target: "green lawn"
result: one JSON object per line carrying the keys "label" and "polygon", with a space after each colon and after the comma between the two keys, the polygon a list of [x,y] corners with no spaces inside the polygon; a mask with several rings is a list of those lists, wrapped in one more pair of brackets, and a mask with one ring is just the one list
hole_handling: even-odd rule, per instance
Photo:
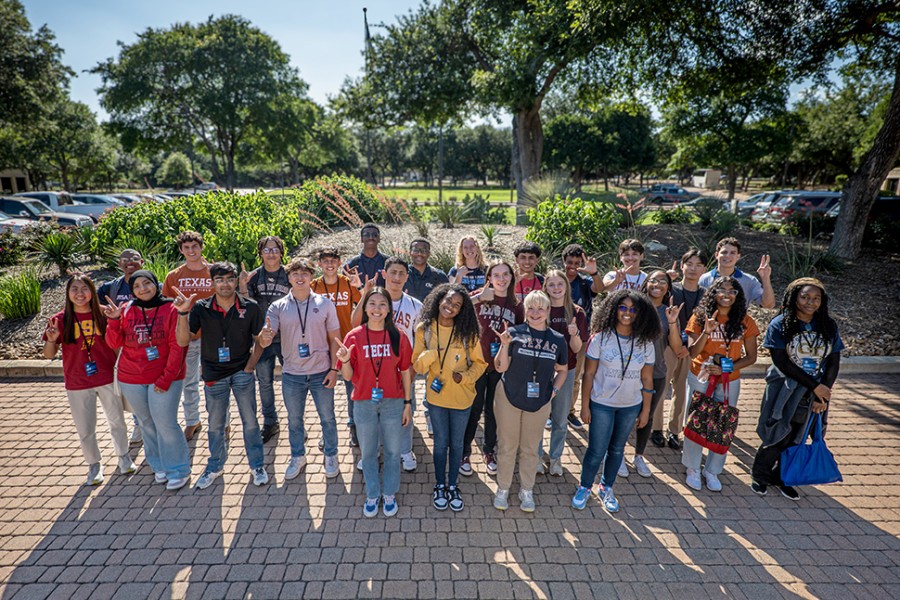
{"label": "green lawn", "polygon": [[[471,196],[480,195],[493,202],[515,202],[517,195],[515,190],[495,187],[443,187],[443,200],[448,201],[461,201],[467,194]],[[419,203],[436,203],[438,199],[438,188],[400,187],[386,187],[381,189],[385,195],[391,198],[401,198],[407,201],[415,201]]]}

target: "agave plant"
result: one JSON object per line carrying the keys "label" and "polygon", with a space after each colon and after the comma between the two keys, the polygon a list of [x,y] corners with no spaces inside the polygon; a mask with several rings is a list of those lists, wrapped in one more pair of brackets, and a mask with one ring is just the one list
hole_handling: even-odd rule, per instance
{"label": "agave plant", "polygon": [[79,257],[79,253],[77,241],[73,235],[59,231],[47,235],[35,244],[38,263],[42,269],[54,266],[58,267],[60,277],[65,277],[69,269],[75,265]]}

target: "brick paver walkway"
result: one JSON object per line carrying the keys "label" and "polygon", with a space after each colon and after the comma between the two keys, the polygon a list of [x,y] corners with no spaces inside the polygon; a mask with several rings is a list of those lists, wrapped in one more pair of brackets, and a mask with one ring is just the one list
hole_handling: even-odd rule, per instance
{"label": "brick paver walkway", "polygon": [[[540,476],[536,488],[537,512],[527,516],[514,505],[504,514],[490,507],[494,483],[476,458],[476,476],[461,481],[467,508],[461,514],[439,513],[430,506],[433,469],[429,443],[417,434],[418,473],[403,475],[397,517],[362,518],[362,477],[353,469],[358,455],[346,446],[346,429],[341,427],[341,478],[327,482],[317,446],[320,430],[309,401],[310,465],[298,479],[286,483],[282,477],[289,455],[286,431],[266,448],[271,484],[263,488],[252,487],[238,434],[223,478],[204,491],[165,492],[145,464],[134,477],[112,474],[115,464],[102,412],[99,427],[108,480],[95,490],[80,486],[86,473],[60,381],[0,379],[0,597],[5,598],[268,598],[344,598],[367,597],[420,598],[714,598],[899,598],[900,590],[900,463],[896,449],[900,443],[900,375],[853,375],[839,381],[828,439],[846,478],[843,484],[806,489],[800,503],[777,496],[757,497],[747,488],[749,465],[757,439],[753,432],[763,385],[759,375],[744,381],[741,428],[723,477],[724,493],[693,492],[684,485],[678,454],[668,449],[647,450],[657,475],[645,480],[634,474],[615,486],[623,509],[613,518],[593,498],[584,513],[569,508],[586,442],[585,431],[570,432],[563,479]],[[195,476],[201,472],[207,455],[205,432],[193,444]],[[344,406],[343,386],[338,386],[338,404]],[[416,420],[424,436],[423,416]]]}

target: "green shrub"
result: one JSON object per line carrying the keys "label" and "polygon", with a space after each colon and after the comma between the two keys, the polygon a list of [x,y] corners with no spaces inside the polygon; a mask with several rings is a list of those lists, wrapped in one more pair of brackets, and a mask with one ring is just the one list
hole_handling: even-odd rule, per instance
{"label": "green shrub", "polygon": [[0,278],[0,313],[7,319],[20,319],[40,313],[41,282],[35,269],[27,268],[20,273]]}
{"label": "green shrub", "polygon": [[164,281],[168,273],[178,267],[180,263],[180,261],[168,259],[164,257],[158,257],[154,259],[146,260],[142,268],[151,272],[155,275],[160,282]]}
{"label": "green shrub", "polygon": [[462,201],[461,217],[460,222],[471,223],[506,224],[507,218],[505,209],[498,207],[491,207],[487,197],[484,197],[479,194],[472,196],[466,194]]}
{"label": "green shrub", "polygon": [[773,223],[761,222],[754,222],[751,224],[751,228],[758,231],[770,233],[781,233],[781,226],[777,224]]}
{"label": "green shrub", "polygon": [[440,200],[432,211],[432,217],[441,223],[443,228],[454,228],[455,224],[461,221],[462,217],[462,209],[456,203]]}
{"label": "green shrub", "polygon": [[25,250],[31,251],[36,249],[38,242],[51,233],[57,232],[61,229],[57,221],[36,221],[23,229],[22,234],[22,243]]}
{"label": "green shrub", "polygon": [[358,227],[367,222],[399,222],[404,219],[394,209],[395,201],[388,201],[384,195],[376,193],[376,190],[363,181],[354,177],[336,175],[307,181],[302,187],[295,191],[295,198],[299,208],[317,216],[329,226],[343,225]]}
{"label": "green shrub", "polygon": [[8,267],[18,264],[23,258],[25,249],[23,241],[22,235],[13,233],[10,227],[0,231],[0,267]]}
{"label": "green shrub", "polygon": [[713,234],[714,239],[721,239],[732,234],[736,228],[740,225],[740,217],[729,211],[725,210],[719,210],[713,217],[709,227]]}
{"label": "green shrub", "polygon": [[786,220],[785,225],[790,226],[791,230],[795,229],[801,234],[805,236],[812,235],[813,239],[833,234],[836,222],[836,218],[826,216],[824,213],[816,212],[808,213],[794,212]]}
{"label": "green shrub", "polygon": [[785,251],[782,258],[780,270],[786,274],[791,281],[803,277],[812,277],[822,273],[835,274],[844,270],[844,261],[826,249],[824,250],[816,247],[811,244],[800,245],[791,240],[784,240],[784,247]]}
{"label": "green shrub", "polygon": [[716,214],[722,210],[722,202],[714,198],[704,197],[691,207],[698,218],[702,227],[707,228],[711,225],[712,221]]}
{"label": "green shrub", "polygon": [[35,247],[38,263],[43,269],[55,265],[58,269],[60,277],[66,277],[69,270],[74,267],[79,257],[79,253],[76,238],[72,234],[62,231],[49,234],[37,242]]}
{"label": "green shrub", "polygon": [[891,250],[895,249],[900,238],[900,221],[888,215],[882,215],[872,220],[866,227],[863,239],[863,244],[869,247]]}
{"label": "green shrub", "polygon": [[668,210],[663,209],[656,211],[654,215],[656,224],[690,224],[693,220],[693,216],[686,206],[678,206]]}
{"label": "green shrub", "polygon": [[587,203],[579,198],[571,199],[558,196],[553,200],[544,201],[527,213],[531,224],[525,238],[540,245],[544,253],[551,256],[559,255],[563,248],[570,243],[581,243],[588,254],[597,255],[615,250],[618,243],[618,224],[619,218],[614,208],[608,203]]}
{"label": "green shrub", "polygon": [[480,230],[485,242],[485,249],[494,249],[497,236],[499,232],[499,228],[495,225],[490,225],[486,224],[481,226]]}

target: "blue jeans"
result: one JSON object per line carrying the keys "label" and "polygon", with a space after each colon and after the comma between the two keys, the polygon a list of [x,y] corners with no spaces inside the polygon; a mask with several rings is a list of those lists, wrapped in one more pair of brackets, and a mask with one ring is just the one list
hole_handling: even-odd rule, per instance
{"label": "blue jeans", "polygon": [[464,409],[451,409],[438,406],[430,405],[430,413],[433,430],[433,453],[436,481],[437,485],[447,485],[447,462],[449,449],[449,486],[457,485],[459,473],[459,467],[462,457],[464,435],[468,422],[471,407]]}
{"label": "blue jeans", "polygon": [[587,488],[592,487],[601,463],[605,459],[604,470],[600,482],[604,487],[612,488],[615,482],[618,470],[624,456],[624,446],[642,407],[642,403],[623,408],[606,406],[595,402],[590,402],[591,422],[589,426],[589,435],[588,448],[584,457],[580,485]]}
{"label": "blue jeans", "polygon": [[414,416],[417,406],[416,393],[415,391],[417,379],[421,378],[424,382],[424,376],[415,375],[411,382],[411,417],[409,422],[403,429],[403,436],[400,450],[401,455],[411,453],[413,448]]}
{"label": "blue jeans", "polygon": [[348,419],[347,423],[348,427],[354,425],[354,401],[352,400],[353,386],[352,380],[343,379],[348,403]]}
{"label": "blue jeans", "polygon": [[183,381],[172,381],[168,391],[158,394],[151,385],[119,383],[120,390],[129,403],[142,431],[145,457],[154,472],[165,472],[170,479],[177,479],[189,476],[191,472],[191,462],[188,445],[178,421],[178,408],[183,386]]}
{"label": "blue jeans", "polygon": [[320,373],[309,375],[295,375],[282,373],[282,387],[283,397],[288,416],[289,438],[292,457],[304,456],[306,435],[304,423],[305,404],[308,392],[311,394],[321,423],[324,442],[324,452],[326,456],[337,456],[338,436],[334,405],[334,389],[324,387],[324,378],[329,372],[325,371]]}
{"label": "blue jeans", "polygon": [[[682,464],[689,469],[700,470],[704,447],[686,438],[683,443]],[[718,475],[722,473],[726,460],[727,454],[718,454],[708,451],[704,470],[712,474]],[[704,383],[700,382],[694,374],[689,371],[687,377],[688,407],[694,392],[699,391],[705,393],[708,388],[708,382]],[[730,406],[737,406],[740,389],[740,380],[729,381],[729,392],[728,397]],[[724,390],[721,384],[714,389],[713,398],[719,402],[724,402]]]}
{"label": "blue jeans", "polygon": [[185,424],[189,426],[200,424],[199,402],[200,398],[199,387],[200,383],[200,371],[201,339],[190,341],[186,355],[185,362],[186,367],[185,378],[183,384],[183,398],[182,402],[184,412]]}
{"label": "blue jeans", "polygon": [[254,470],[264,466],[264,457],[263,444],[257,414],[254,374],[241,370],[228,377],[217,381],[211,385],[204,385],[206,404],[209,417],[209,438],[210,456],[207,466],[208,471],[222,471],[227,458],[227,451],[225,437],[225,429],[231,392],[233,393],[242,423],[244,444],[250,468]]}
{"label": "blue jeans", "polygon": [[[568,416],[571,406],[571,399],[574,387],[575,377],[575,369],[568,371],[566,379],[560,389],[551,401],[551,412],[550,459],[553,460],[561,458],[565,445],[568,421]],[[539,448],[539,457],[544,458],[543,436]]]}
{"label": "blue jeans", "polygon": [[278,424],[278,415],[275,405],[274,382],[275,363],[276,357],[283,366],[284,362],[280,342],[273,342],[270,346],[264,349],[255,369],[259,387],[259,394],[264,427]]}
{"label": "blue jeans", "polygon": [[[362,459],[367,498],[374,499],[383,495],[387,496],[396,495],[400,482],[400,451],[403,429],[401,425],[404,402],[402,398],[382,400],[373,404],[371,400],[355,401],[354,412]],[[383,486],[380,481],[378,458],[379,440],[383,441],[384,450],[383,473]]]}

